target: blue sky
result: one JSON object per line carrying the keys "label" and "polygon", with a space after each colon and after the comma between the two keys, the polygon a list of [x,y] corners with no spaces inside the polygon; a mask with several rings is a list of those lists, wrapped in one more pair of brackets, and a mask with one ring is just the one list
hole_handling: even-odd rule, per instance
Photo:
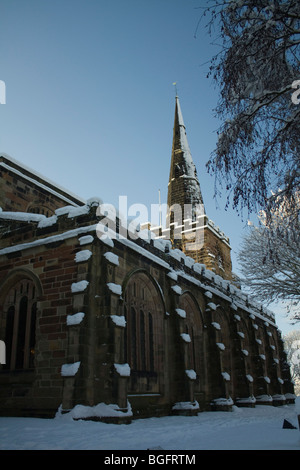
{"label": "blue sky", "polygon": [[198,175],[208,216],[231,238],[233,269],[238,272],[236,256],[246,225],[246,213],[244,221],[232,210],[224,211],[226,193],[217,206],[214,198],[214,178],[207,174],[205,165],[216,144],[216,131],[220,125],[212,112],[217,103],[219,91],[206,76],[211,58],[218,50],[202,24],[193,37],[206,0],[0,0],[0,79],[6,83],[6,104],[0,106],[0,150],[39,172],[83,198],[98,196],[105,202],[118,206],[119,196],[127,196],[129,204],[145,204],[150,210],[151,204],[157,204],[160,189],[162,202],[166,203],[171,151],[175,101],[174,81],[176,82],[190,147]]}

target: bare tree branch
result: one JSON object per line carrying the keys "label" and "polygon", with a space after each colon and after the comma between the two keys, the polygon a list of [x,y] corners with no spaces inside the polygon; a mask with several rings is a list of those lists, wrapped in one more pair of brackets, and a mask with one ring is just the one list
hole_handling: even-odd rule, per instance
{"label": "bare tree branch", "polygon": [[[208,171],[215,176],[215,194],[217,198],[225,182],[228,193],[227,204],[241,212],[246,207],[249,213],[263,208],[272,214],[279,200],[273,197],[271,191],[278,195],[280,189],[291,200],[300,191],[299,166],[300,144],[300,105],[294,104],[291,98],[295,91],[292,87],[293,82],[300,79],[300,4],[298,0],[216,0],[209,2],[203,13],[209,33],[213,35],[213,28],[218,28],[222,42],[221,51],[212,59],[209,74],[220,87],[220,99],[215,114],[224,121],[218,132],[218,140],[216,148],[207,164]],[[292,229],[299,229],[299,206],[297,212],[298,223]]]}

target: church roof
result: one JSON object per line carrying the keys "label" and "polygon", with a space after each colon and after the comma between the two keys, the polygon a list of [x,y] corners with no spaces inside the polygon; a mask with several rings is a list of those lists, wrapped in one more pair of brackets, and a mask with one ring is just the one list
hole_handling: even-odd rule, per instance
{"label": "church roof", "polygon": [[77,205],[82,206],[86,201],[68,190],[60,186],[53,182],[49,179],[28,167],[22,163],[16,160],[7,154],[0,152],[0,170],[2,168],[13,173],[18,177],[20,177],[26,180],[30,183],[35,185],[59,197],[63,201],[68,204]]}

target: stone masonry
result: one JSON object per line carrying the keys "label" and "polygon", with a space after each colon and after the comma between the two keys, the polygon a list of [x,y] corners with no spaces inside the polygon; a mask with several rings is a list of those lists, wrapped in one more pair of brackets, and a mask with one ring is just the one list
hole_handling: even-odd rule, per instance
{"label": "stone masonry", "polygon": [[[54,417],[58,413],[69,413],[75,419],[91,419],[112,422],[129,422],[134,418],[175,414],[192,415],[203,410],[230,410],[233,404],[239,406],[280,405],[294,402],[295,396],[281,336],[272,313],[249,298],[232,281],[229,238],[206,216],[204,208],[200,214],[193,209],[198,205],[204,206],[198,178],[188,145],[179,100],[176,96],[175,115],[168,199],[168,205],[183,208],[186,203],[191,207],[190,219],[179,224],[180,238],[176,241],[174,234],[175,226],[172,211],[167,214],[171,237],[166,237],[162,227],[132,234],[117,218],[111,225],[99,209],[102,202],[95,198],[85,201],[61,188],[6,155],[0,156],[0,337],[6,347],[6,364],[0,364],[0,416]],[[200,246],[192,250],[186,246],[196,237],[201,232]]]}
{"label": "stone masonry", "polygon": [[[75,409],[82,416],[75,405],[81,405],[85,417],[116,421],[129,420],[134,417],[163,415],[173,413],[192,413],[201,410],[227,408],[234,404],[251,406],[261,403],[280,404],[293,401],[293,388],[280,334],[271,313],[252,303],[234,285],[213,273],[178,250],[173,250],[169,242],[157,239],[118,239],[105,235],[105,228],[97,214],[97,201],[90,201],[87,205],[77,208],[58,209],[56,219],[40,216],[40,220],[15,223],[14,230],[2,235],[0,278],[1,297],[0,336],[5,337],[9,304],[7,298],[10,291],[19,282],[32,282],[36,288],[37,316],[35,333],[34,366],[28,369],[4,366],[0,372],[0,415],[54,416],[58,409],[68,413]],[[130,309],[139,308],[139,319],[129,316]],[[105,405],[109,410],[96,412],[98,404]],[[142,309],[148,318],[141,321]],[[9,243],[13,232],[14,244]]]}

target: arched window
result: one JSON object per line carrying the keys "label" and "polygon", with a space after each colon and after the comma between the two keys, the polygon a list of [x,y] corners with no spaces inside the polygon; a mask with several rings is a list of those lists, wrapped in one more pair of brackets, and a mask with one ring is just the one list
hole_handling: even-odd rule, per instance
{"label": "arched window", "polygon": [[143,272],[133,274],[125,288],[124,316],[126,317],[125,348],[125,357],[131,368],[129,391],[140,392],[159,392],[159,376],[163,368],[163,349],[164,345],[163,336],[163,324],[164,308],[160,294],[155,284],[147,274]]}
{"label": "arched window", "polygon": [[53,215],[53,210],[49,207],[45,205],[41,205],[37,200],[36,202],[32,203],[29,204],[27,208],[26,212],[32,213],[45,215],[47,217]]}
{"label": "arched window", "polygon": [[6,357],[6,364],[4,368],[12,370],[25,369],[33,368],[34,364],[35,344],[36,313],[37,309],[36,298],[36,291],[34,282],[28,278],[20,281],[11,288],[4,302],[4,310],[3,308],[5,331]]}

